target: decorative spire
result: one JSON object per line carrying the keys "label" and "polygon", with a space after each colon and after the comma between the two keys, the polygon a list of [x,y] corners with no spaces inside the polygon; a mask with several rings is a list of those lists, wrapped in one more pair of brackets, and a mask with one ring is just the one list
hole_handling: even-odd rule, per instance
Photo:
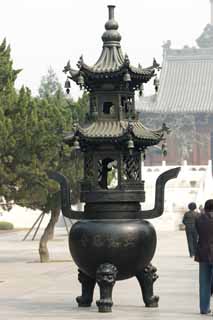
{"label": "decorative spire", "polygon": [[114,10],[115,6],[113,5],[108,5],[109,13],[109,20],[114,20]]}
{"label": "decorative spire", "polygon": [[115,6],[114,5],[110,5],[108,6],[109,14],[109,20],[106,22],[105,27],[106,31],[104,33],[102,37],[103,43],[104,41],[104,46],[116,46],[114,45],[120,46],[120,44],[121,36],[117,30],[118,28],[118,24],[114,19],[114,10]]}

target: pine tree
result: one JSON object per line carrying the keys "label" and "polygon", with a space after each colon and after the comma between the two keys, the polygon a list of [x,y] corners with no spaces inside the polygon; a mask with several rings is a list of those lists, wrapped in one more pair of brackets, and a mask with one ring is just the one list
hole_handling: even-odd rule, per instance
{"label": "pine tree", "polygon": [[54,71],[52,67],[49,67],[47,74],[48,75],[46,75],[42,77],[39,89],[39,96],[42,98],[48,98],[54,96],[58,91],[62,92],[62,88]]}
{"label": "pine tree", "polygon": [[[40,138],[38,141],[43,141],[44,146],[42,154],[42,163],[45,164],[45,171],[54,171],[65,172],[71,179],[74,185],[76,186],[76,179],[81,169],[77,170],[77,176],[76,173],[76,167],[72,169],[73,163],[67,169],[67,155],[65,155],[67,148],[63,146],[63,157],[62,154],[62,145],[63,135],[65,131],[70,131],[73,123],[73,105],[76,106],[72,99],[66,97],[63,92],[60,84],[52,68],[48,70],[48,74],[42,78],[41,84],[39,90],[40,97],[36,102],[41,105],[39,108],[41,118],[39,122],[42,126],[40,129]],[[53,238],[54,226],[58,219],[60,211],[60,192],[51,187],[55,186],[52,180],[49,180],[49,184],[47,188],[48,192],[45,205],[45,210],[50,211],[51,215],[50,221],[41,238],[39,249],[41,263],[49,260],[49,255],[47,245],[48,240]]]}
{"label": "pine tree", "polygon": [[11,201],[17,204],[51,213],[50,221],[41,239],[39,249],[41,261],[44,262],[49,260],[49,254],[47,248],[47,240],[53,237],[54,226],[57,221],[60,211],[60,194],[58,184],[48,178],[47,171],[58,171],[64,173],[69,177],[74,188],[75,199],[78,199],[77,186],[82,170],[82,163],[74,158],[72,153],[72,161],[70,161],[70,151],[68,147],[64,145],[62,153],[62,145],[64,133],[71,130],[75,114],[80,121],[84,121],[86,106],[88,99],[85,95],[76,102],[65,96],[53,70],[49,70],[47,76],[42,78],[39,97],[32,97],[30,89],[23,87],[17,93],[14,86],[17,75],[20,70],[14,70],[12,66],[12,61],[10,57],[10,47],[6,45],[5,39],[0,46],[0,198],[5,199],[8,205]]}
{"label": "pine tree", "polygon": [[15,138],[13,135],[13,126],[11,117],[14,113],[14,109],[17,101],[17,96],[16,91],[14,85],[16,78],[20,70],[13,70],[13,63],[10,56],[10,46],[7,46],[6,39],[4,39],[0,45],[0,188],[1,206],[5,199],[6,201],[6,208],[8,204],[7,200],[11,198],[11,194],[15,187],[16,175],[12,167],[13,158],[12,151],[15,145]]}

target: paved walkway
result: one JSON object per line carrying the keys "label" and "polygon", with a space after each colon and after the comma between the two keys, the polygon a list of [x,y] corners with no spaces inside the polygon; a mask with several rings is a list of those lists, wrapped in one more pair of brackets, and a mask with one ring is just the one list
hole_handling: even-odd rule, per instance
{"label": "paved walkway", "polygon": [[[49,247],[52,262],[47,264],[40,264],[38,254],[38,240],[21,241],[26,232],[0,233],[0,320],[28,320],[32,319],[43,320],[53,319],[57,320],[70,319],[74,320],[81,319],[126,319],[130,320],[143,319],[169,320],[174,319],[202,319],[212,317],[211,315],[203,316],[199,315],[198,302],[198,264],[188,257],[184,231],[170,232],[158,232],[158,242],[157,251],[153,263],[158,269],[159,278],[155,285],[155,294],[160,296],[159,308],[145,308],[142,300],[139,286],[135,278],[124,281],[117,282],[113,291],[113,298],[114,304],[112,313],[104,314],[99,314],[95,303],[89,308],[78,308],[75,299],[80,293],[80,285],[77,279],[77,269],[71,258],[68,250],[66,229],[58,228],[56,232],[55,240],[50,242]],[[95,291],[94,301],[99,299],[99,292],[97,287]]]}

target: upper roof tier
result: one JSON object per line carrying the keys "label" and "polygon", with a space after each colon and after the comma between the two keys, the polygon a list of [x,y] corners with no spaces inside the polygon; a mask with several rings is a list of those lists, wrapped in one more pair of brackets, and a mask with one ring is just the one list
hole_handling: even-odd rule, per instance
{"label": "upper roof tier", "polygon": [[118,24],[114,18],[114,10],[115,6],[108,6],[109,12],[109,19],[105,25],[105,31],[102,36],[103,46],[101,54],[99,58],[96,63],[92,66],[88,66],[84,61],[82,55],[77,64],[79,70],[72,69],[69,61],[63,70],[66,74],[68,71],[68,77],[74,81],[79,85],[84,87],[87,89],[94,89],[94,80],[101,80],[105,82],[109,81],[109,79],[112,83],[114,79],[117,82],[129,82],[130,87],[137,90],[141,83],[145,83],[151,79],[155,74],[155,69],[160,67],[154,58],[153,65],[147,68],[143,69],[140,65],[137,67],[133,67],[130,63],[128,56],[123,54],[120,43],[121,39],[121,35],[118,31]]}

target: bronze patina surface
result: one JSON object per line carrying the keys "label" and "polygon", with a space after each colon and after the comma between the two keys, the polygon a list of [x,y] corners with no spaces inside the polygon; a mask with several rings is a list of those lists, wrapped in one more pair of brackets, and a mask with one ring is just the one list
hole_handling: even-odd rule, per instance
{"label": "bronze patina surface", "polygon": [[165,133],[169,130],[164,123],[159,130],[153,130],[146,128],[138,118],[135,108],[135,91],[142,92],[143,85],[153,77],[159,66],[154,58],[152,66],[145,68],[132,66],[127,55],[124,56],[120,45],[121,37],[118,31],[118,24],[114,18],[114,6],[109,6],[109,19],[105,25],[105,31],[102,37],[103,47],[100,57],[94,66],[88,66],[81,57],[78,63],[78,70],[74,70],[68,62],[64,69],[67,76],[66,87],[69,92],[70,79],[89,92],[90,100],[87,122],[84,126],[76,124],[73,131],[67,134],[64,140],[68,145],[81,151],[84,156],[84,177],[81,183],[81,201],[85,203],[84,212],[79,212],[71,209],[69,184],[66,178],[59,173],[53,173],[49,176],[58,181],[61,185],[62,205],[62,211],[65,216],[78,220],[70,229],[69,244],[71,254],[79,269],[79,280],[82,286],[82,294],[77,299],[78,306],[87,307],[92,303],[95,284],[97,283],[100,289],[100,298],[97,302],[99,312],[110,312],[112,307],[112,290],[117,280],[122,280],[136,276],[140,285],[144,302],[147,307],[157,307],[159,298],[153,294],[153,283],[157,279],[156,268],[150,264],[155,252],[157,239],[155,230],[151,223],[145,220],[158,217],[163,213],[164,189],[166,182],[178,175],[179,168],[175,168],[160,175],[156,183],[156,194],[155,205],[152,210],[142,211],[140,203],[145,201],[144,181],[142,180],[141,161],[148,147],[162,142],[165,147]]}

